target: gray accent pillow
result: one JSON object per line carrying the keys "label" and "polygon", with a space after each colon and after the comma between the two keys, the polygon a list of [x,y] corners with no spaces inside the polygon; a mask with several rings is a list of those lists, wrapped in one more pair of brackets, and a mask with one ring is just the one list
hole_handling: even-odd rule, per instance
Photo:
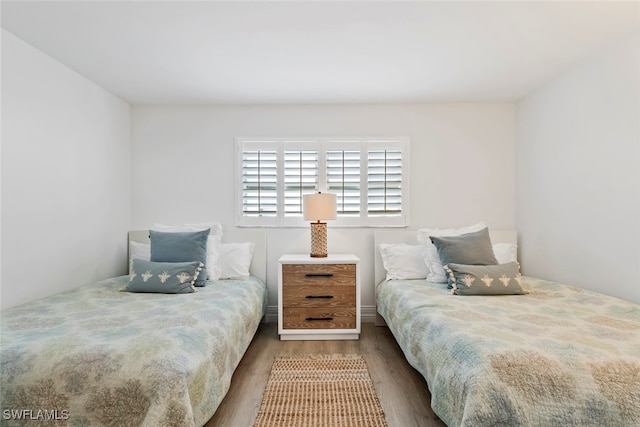
{"label": "gray accent pillow", "polygon": [[156,262],[187,262],[198,261],[202,263],[203,267],[201,272],[196,280],[195,285],[201,287],[206,285],[206,279],[207,243],[210,229],[191,232],[163,232],[154,230],[150,230],[150,260]]}
{"label": "gray accent pillow", "polygon": [[[492,265],[499,264],[494,254],[490,237],[487,227],[480,230],[460,235],[443,237],[430,236],[430,239],[436,248],[443,267],[450,263],[464,264],[469,265]],[[453,286],[451,279],[448,277],[449,289]]]}
{"label": "gray accent pillow", "polygon": [[450,280],[453,284],[452,293],[456,295],[520,295],[529,293],[524,288],[522,282],[522,277],[519,270],[519,265],[516,261],[511,263],[495,265],[466,265],[454,263],[449,263],[444,267]]}
{"label": "gray accent pillow", "polygon": [[156,262],[138,259],[134,259],[132,265],[132,270],[128,283],[123,290],[130,292],[153,293],[166,293],[170,294],[187,293],[192,293],[197,291],[194,285],[197,278],[201,274],[202,268],[202,263],[198,261],[174,263],[175,262]]}

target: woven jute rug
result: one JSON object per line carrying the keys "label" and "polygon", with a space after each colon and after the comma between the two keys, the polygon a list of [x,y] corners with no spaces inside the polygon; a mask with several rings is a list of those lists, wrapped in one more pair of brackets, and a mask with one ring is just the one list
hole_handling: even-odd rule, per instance
{"label": "woven jute rug", "polygon": [[387,427],[385,417],[364,360],[361,355],[350,354],[346,355],[324,355],[280,356],[275,359],[264,393],[263,400],[254,427],[305,427],[309,426],[322,427]]}

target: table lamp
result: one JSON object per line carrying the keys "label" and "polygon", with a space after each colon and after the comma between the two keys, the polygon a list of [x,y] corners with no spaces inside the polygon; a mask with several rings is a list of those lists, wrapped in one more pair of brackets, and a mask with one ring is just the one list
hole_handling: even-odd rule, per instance
{"label": "table lamp", "polygon": [[327,223],[321,221],[326,220],[335,220],[337,216],[336,205],[336,194],[331,194],[318,192],[314,194],[305,195],[303,199],[303,211],[305,220],[316,221],[311,223],[311,257],[327,257]]}

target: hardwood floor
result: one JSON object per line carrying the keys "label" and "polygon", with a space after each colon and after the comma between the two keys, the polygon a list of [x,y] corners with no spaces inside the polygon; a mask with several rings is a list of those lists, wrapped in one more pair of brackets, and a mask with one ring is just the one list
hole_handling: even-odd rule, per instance
{"label": "hardwood floor", "polygon": [[441,427],[445,424],[437,418],[430,408],[430,395],[423,377],[407,363],[401,350],[387,327],[377,327],[372,323],[363,324],[360,340],[344,341],[280,341],[277,334],[277,323],[261,324],[251,344],[234,374],[229,392],[212,418],[207,422],[206,427],[251,427],[259,411],[263,392],[275,356],[288,354],[355,353],[361,354],[366,361],[389,427]]}

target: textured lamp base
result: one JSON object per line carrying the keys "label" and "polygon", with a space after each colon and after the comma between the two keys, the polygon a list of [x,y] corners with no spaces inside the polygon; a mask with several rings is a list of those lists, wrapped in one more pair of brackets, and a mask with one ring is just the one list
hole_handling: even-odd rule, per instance
{"label": "textured lamp base", "polygon": [[311,250],[310,257],[327,257],[327,224],[323,222],[318,222],[314,223],[311,223]]}

